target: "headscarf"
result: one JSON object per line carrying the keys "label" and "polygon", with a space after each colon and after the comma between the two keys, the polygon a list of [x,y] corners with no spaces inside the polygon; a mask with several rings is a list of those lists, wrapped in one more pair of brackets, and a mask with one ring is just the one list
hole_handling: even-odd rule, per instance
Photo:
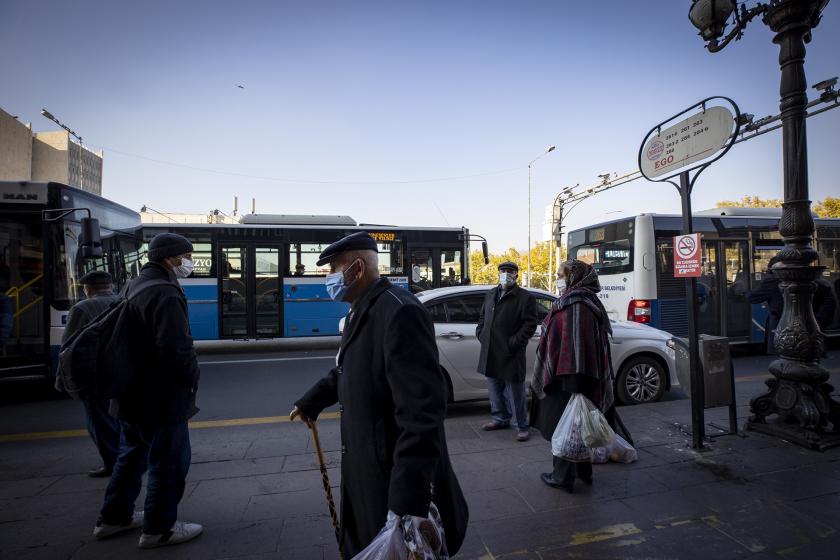
{"label": "headscarf", "polygon": [[[594,378],[599,384],[594,393],[587,396],[604,411],[613,405],[612,384],[612,371],[608,336],[612,331],[608,315],[597,295],[601,288],[596,271],[590,264],[575,260],[562,264],[566,271],[567,287],[563,294],[554,304],[544,322],[532,379],[532,389],[538,398],[545,397],[544,388],[552,384],[562,375],[581,374]],[[582,314],[581,305],[590,310],[591,314]]]}

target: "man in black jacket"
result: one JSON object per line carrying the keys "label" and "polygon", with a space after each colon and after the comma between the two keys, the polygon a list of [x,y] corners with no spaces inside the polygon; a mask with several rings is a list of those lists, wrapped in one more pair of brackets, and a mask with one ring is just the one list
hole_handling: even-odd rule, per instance
{"label": "man in black jacket", "polygon": [[[95,318],[110,307],[119,298],[113,293],[112,276],[106,271],[91,271],[80,278],[79,282],[83,287],[86,299],[79,301],[70,309],[62,338],[62,345],[77,332],[85,327]],[[103,461],[103,466],[89,471],[87,475],[95,478],[110,477],[119,451],[120,433],[120,425],[108,412],[108,401],[87,397],[83,402],[86,415],[87,430]],[[60,376],[56,376],[56,389],[64,391]]]}
{"label": "man in black jacket", "polygon": [[774,339],[774,332],[778,324],[782,314],[784,304],[782,293],[780,289],[780,278],[772,271],[772,267],[780,260],[777,254],[769,260],[767,270],[763,276],[759,285],[753,290],[748,293],[747,298],[750,303],[755,304],[765,303],[768,310],[768,315],[764,325],[765,331],[765,345],[767,354],[776,354]]}
{"label": "man in black jacket", "polygon": [[[133,345],[131,353],[126,359],[135,361],[141,374],[132,381],[126,396],[112,401],[111,413],[119,419],[122,427],[121,447],[93,536],[102,538],[137,527],[142,523],[143,531],[138,544],[139,548],[151,548],[185,542],[201,535],[202,525],[177,521],[177,507],[183,495],[186,475],[192,459],[187,420],[198,412],[195,403],[199,371],[189,325],[186,299],[177,279],[190,276],[193,265],[191,258],[192,246],[186,238],[172,233],[161,233],[149,242],[148,261],[142,268],[138,277],[127,285],[124,295],[130,298],[128,308]],[[144,512],[134,512],[134,503],[141,489],[142,475],[149,468]]]}
{"label": "man in black jacket", "polygon": [[508,428],[512,419],[511,400],[515,414],[518,441],[527,441],[530,437],[525,390],[526,347],[537,326],[536,297],[516,284],[518,266],[509,260],[498,265],[500,284],[486,294],[476,329],[476,336],[482,345],[477,370],[487,377],[489,395],[491,407],[491,421],[481,426],[485,431]]}
{"label": "man in black jacket", "polygon": [[467,505],[450,464],[444,430],[447,387],[441,371],[431,318],[416,298],[408,292],[379,277],[377,245],[367,233],[359,232],[333,243],[321,253],[317,266],[329,263],[331,272],[326,281],[327,291],[334,300],[351,302],[351,311],[344,329],[336,367],[297,401],[290,416],[311,423],[324,408],[340,402],[342,450],[341,473],[341,547],[344,559],[353,557],[369,544],[385,524],[389,510],[399,516],[428,517],[431,502],[439,509],[449,554],[457,552],[465,535],[468,516]]}

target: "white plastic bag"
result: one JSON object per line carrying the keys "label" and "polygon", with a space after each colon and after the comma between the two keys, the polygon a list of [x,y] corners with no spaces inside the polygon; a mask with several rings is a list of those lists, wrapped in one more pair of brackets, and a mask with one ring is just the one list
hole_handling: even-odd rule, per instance
{"label": "white plastic bag", "polygon": [[581,432],[581,425],[586,412],[585,397],[580,394],[574,394],[567,405],[552,437],[552,454],[557,457],[576,462],[590,461],[590,452],[583,440]]}
{"label": "white plastic bag", "polygon": [[620,436],[616,434],[613,440],[605,446],[594,447],[591,451],[591,461],[594,463],[605,463],[609,461],[628,463],[635,462],[638,458],[638,453],[629,443]]}
{"label": "white plastic bag", "polygon": [[582,417],[581,434],[584,442],[590,449],[605,446],[616,436],[602,412],[587,398],[581,395],[576,395],[582,399],[586,412]]}
{"label": "white plastic bag", "polygon": [[410,516],[397,517],[394,513],[389,511],[385,525],[379,533],[369,545],[351,560],[448,560],[449,556],[446,549],[444,532],[438,510],[432,502],[428,518],[421,518]]}

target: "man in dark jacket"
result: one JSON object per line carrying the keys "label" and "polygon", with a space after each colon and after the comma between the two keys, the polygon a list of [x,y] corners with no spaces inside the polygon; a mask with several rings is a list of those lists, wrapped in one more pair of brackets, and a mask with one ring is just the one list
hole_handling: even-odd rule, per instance
{"label": "man in dark jacket", "polygon": [[[183,495],[186,475],[192,459],[187,420],[198,412],[195,403],[199,371],[189,325],[186,298],[176,278],[186,278],[192,271],[192,246],[186,238],[172,233],[161,233],[149,242],[148,261],[142,268],[138,277],[126,286],[124,295],[130,299],[128,307],[133,345],[129,359],[135,362],[140,375],[132,381],[126,396],[112,401],[111,413],[120,420],[122,428],[121,446],[94,535],[103,538],[139,526],[142,520],[143,531],[138,546],[148,548],[182,543],[197,537],[203,530],[202,525],[177,521],[177,507]],[[142,474],[149,468],[144,512],[134,512],[134,503],[141,489]]]}
{"label": "man in dark jacket", "polygon": [[514,409],[518,431],[516,436],[518,441],[527,441],[530,436],[525,392],[526,362],[525,352],[530,338],[534,335],[537,324],[536,299],[530,292],[519,287],[516,283],[518,267],[515,263],[508,261],[498,265],[500,284],[489,291],[485,297],[475,333],[481,344],[478,371],[487,377],[492,420],[481,427],[485,430],[495,430],[509,427],[512,418],[511,401]]}
{"label": "man in dark jacket", "polygon": [[441,371],[431,318],[419,301],[408,292],[379,277],[376,242],[366,233],[359,232],[331,244],[319,256],[318,266],[329,263],[331,272],[326,281],[327,291],[334,300],[351,302],[351,311],[344,329],[336,367],[297,401],[290,417],[313,423],[324,408],[340,402],[342,451],[341,472],[341,518],[340,545],[344,558],[351,558],[364,549],[384,526],[389,510],[399,516],[428,517],[432,501],[439,510],[449,555],[456,553],[464,539],[468,517],[467,506],[449,460],[444,427],[447,387]]}
{"label": "man in dark jacket", "polygon": [[[119,299],[113,292],[112,277],[107,271],[91,271],[80,278],[79,282],[83,287],[86,299],[79,301],[70,309],[62,339],[63,344]],[[82,400],[86,415],[87,430],[97,449],[103,462],[103,466],[89,471],[88,477],[110,477],[119,451],[120,433],[120,425],[108,412],[108,401],[92,398],[87,398]],[[56,376],[56,389],[63,391],[61,376]]]}

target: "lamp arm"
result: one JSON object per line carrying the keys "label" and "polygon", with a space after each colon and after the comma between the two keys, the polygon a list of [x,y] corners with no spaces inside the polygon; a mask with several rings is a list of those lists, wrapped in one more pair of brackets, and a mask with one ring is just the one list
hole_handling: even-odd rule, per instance
{"label": "lamp arm", "polygon": [[720,44],[717,39],[711,39],[707,45],[707,49],[712,53],[721,52],[733,39],[738,40],[742,37],[743,31],[748,23],[758,15],[764,13],[768,8],[768,4],[759,3],[751,9],[747,10],[744,4],[742,4],[740,13],[735,9],[736,22],[735,27],[724,39]]}

